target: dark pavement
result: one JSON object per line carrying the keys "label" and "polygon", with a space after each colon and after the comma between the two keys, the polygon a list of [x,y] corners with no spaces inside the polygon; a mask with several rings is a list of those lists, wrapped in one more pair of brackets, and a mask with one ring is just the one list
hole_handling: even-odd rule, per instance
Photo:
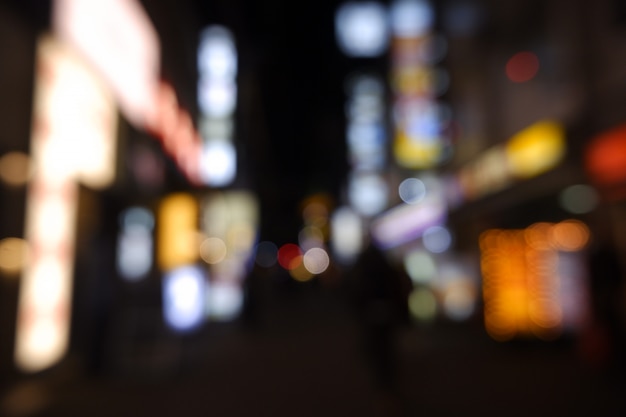
{"label": "dark pavement", "polygon": [[252,324],[239,321],[225,324],[209,324],[201,334],[186,338],[171,337],[119,349],[125,357],[117,357],[101,376],[86,376],[79,365],[66,364],[63,371],[20,381],[2,393],[0,406],[4,416],[122,417],[177,416],[373,416],[626,416],[626,385],[619,382],[620,378],[581,359],[577,343],[571,342],[520,342],[498,343],[488,338],[477,321],[463,324],[438,324],[404,327],[398,331],[395,348],[397,369],[395,381],[391,386],[379,386],[371,373],[356,320],[343,293],[336,288],[304,284],[268,289]]}

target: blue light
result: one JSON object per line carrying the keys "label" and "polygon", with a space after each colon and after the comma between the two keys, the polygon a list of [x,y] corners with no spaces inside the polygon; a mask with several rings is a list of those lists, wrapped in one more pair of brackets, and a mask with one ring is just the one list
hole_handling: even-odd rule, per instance
{"label": "blue light", "polygon": [[182,331],[192,330],[201,324],[205,316],[205,280],[204,275],[200,267],[193,265],[189,265],[174,269],[166,273],[163,280],[164,316],[167,325],[175,330]]}

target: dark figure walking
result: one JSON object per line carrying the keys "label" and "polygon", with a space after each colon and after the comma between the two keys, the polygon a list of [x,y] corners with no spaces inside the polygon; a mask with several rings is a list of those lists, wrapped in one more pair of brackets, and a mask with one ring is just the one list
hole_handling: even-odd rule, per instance
{"label": "dark figure walking", "polygon": [[397,356],[395,342],[399,326],[408,322],[408,309],[407,300],[411,285],[410,280],[397,270],[389,261],[384,253],[374,245],[370,244],[359,257],[354,266],[352,277],[358,318],[362,329],[362,335],[366,356],[371,366],[376,382],[383,388],[391,388],[395,382],[397,366]]}

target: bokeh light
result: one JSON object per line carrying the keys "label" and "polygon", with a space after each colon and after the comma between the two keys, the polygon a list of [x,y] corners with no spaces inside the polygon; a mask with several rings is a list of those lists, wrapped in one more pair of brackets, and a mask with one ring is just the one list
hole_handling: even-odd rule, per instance
{"label": "bokeh light", "polygon": [[229,141],[221,140],[212,140],[203,144],[200,168],[200,175],[203,182],[214,186],[223,186],[227,185],[233,181],[235,177],[237,168],[236,161],[237,158],[234,144]]}
{"label": "bokeh light", "polygon": [[172,328],[179,331],[188,331],[198,326],[202,321],[204,317],[205,303],[205,282],[204,277],[200,268],[193,266],[183,266],[172,270],[165,274],[163,282],[163,295],[164,306],[163,311],[166,323]]}
{"label": "bokeh light", "polygon": [[303,263],[306,269],[313,274],[320,274],[324,272],[329,267],[330,261],[328,254],[323,248],[312,248],[305,252],[303,259]]}
{"label": "bokeh light", "polygon": [[233,319],[239,314],[243,306],[244,299],[243,290],[239,284],[230,282],[217,280],[210,283],[207,289],[206,295],[207,299],[206,304],[207,315],[213,319],[224,321]]}
{"label": "bokeh light", "polygon": [[6,184],[16,187],[25,185],[29,179],[31,174],[31,164],[30,157],[26,154],[22,152],[15,152],[17,151],[4,154],[0,159],[0,179]]}
{"label": "bokeh light", "polygon": [[198,67],[200,72],[211,78],[220,79],[233,79],[237,71],[237,57],[236,50],[232,34],[225,26],[213,25],[203,30],[200,35],[200,45],[198,49]]}
{"label": "bokeh light", "polygon": [[200,256],[206,263],[211,264],[216,264],[222,261],[226,258],[227,252],[227,248],[226,244],[222,239],[215,237],[211,237],[204,239],[200,246]]}
{"label": "bokeh light", "polygon": [[475,307],[475,293],[470,286],[462,282],[458,282],[449,286],[444,293],[443,298],[443,310],[446,316],[457,321],[461,321],[470,318],[474,311]]}
{"label": "bokeh light", "polygon": [[386,10],[381,4],[371,1],[367,2],[348,2],[341,5],[337,11],[335,18],[335,27],[338,45],[344,54],[354,57],[373,57],[381,55],[386,50],[389,39],[389,30]]}
{"label": "bokeh light", "polygon": [[571,213],[576,214],[584,214],[593,211],[597,206],[599,202],[598,192],[591,186],[583,184],[576,184],[578,185],[573,185],[566,188],[559,194],[559,202],[562,208]]}
{"label": "bokeh light", "polygon": [[556,248],[566,251],[580,251],[586,246],[589,241],[590,236],[590,232],[587,226],[579,220],[567,220],[553,225],[551,238]]}
{"label": "bokeh light", "polygon": [[295,257],[291,263],[291,267],[289,271],[290,276],[295,280],[301,282],[306,282],[311,280],[315,276],[312,272],[308,270],[304,264],[302,255]]}
{"label": "bokeh light", "polygon": [[423,181],[419,179],[415,178],[407,178],[401,182],[398,188],[399,195],[402,201],[408,204],[417,204],[425,197],[426,193],[426,187]]}
{"label": "bokeh light", "polygon": [[298,239],[300,247],[305,251],[312,248],[321,247],[324,243],[324,234],[322,230],[318,227],[314,226],[306,226],[301,229],[298,235]]}
{"label": "bokeh light", "polygon": [[392,2],[390,12],[391,28],[395,36],[402,38],[410,38],[423,36],[430,30],[434,22],[435,15],[433,9],[427,1],[421,0],[397,0]]}
{"label": "bokeh light", "polygon": [[410,293],[408,302],[409,304],[409,309],[413,318],[419,321],[431,321],[436,317],[437,311],[437,301],[435,296],[431,290],[424,288],[416,288]]}
{"label": "bokeh light", "polygon": [[430,251],[434,253],[442,253],[448,250],[452,243],[452,237],[450,231],[446,227],[442,226],[432,226],[425,230],[422,238],[424,246]]}
{"label": "bokeh light", "polygon": [[121,230],[118,238],[117,253],[117,267],[120,274],[123,278],[131,281],[140,279],[146,275],[150,270],[153,264],[153,250],[154,244],[153,240],[154,216],[150,211],[142,207],[132,207],[123,211],[120,216]]}
{"label": "bokeh light", "polygon": [[507,61],[505,69],[506,74],[509,79],[510,80],[517,83],[523,83],[532,80],[538,73],[540,66],[539,60],[536,54],[528,51],[524,51],[515,54]]}
{"label": "bokeh light", "polygon": [[379,174],[354,174],[350,179],[348,193],[349,200],[353,208],[361,214],[367,216],[371,216],[379,213],[386,208],[388,201],[388,187],[387,183]]}
{"label": "bokeh light", "polygon": [[362,219],[354,210],[349,207],[343,206],[334,211],[331,217],[331,239],[330,241],[334,257],[337,261],[346,263],[354,260],[363,247],[365,233]]}
{"label": "bokeh light", "polygon": [[297,245],[292,243],[286,243],[279,248],[278,253],[278,262],[284,269],[289,270],[293,269],[300,265],[302,261],[302,252],[301,248]]}
{"label": "bokeh light", "polygon": [[437,271],[436,265],[432,255],[425,251],[421,250],[413,250],[404,257],[404,267],[411,280],[416,284],[426,284],[430,283],[435,279]]}
{"label": "bokeh light", "polygon": [[28,244],[24,239],[11,237],[0,240],[0,271],[8,275],[15,275],[21,272],[27,261],[27,257],[29,252],[28,248]]}
{"label": "bokeh light", "polygon": [[[490,230],[483,233],[480,239],[485,324],[489,334],[496,340],[508,340],[517,336],[534,336],[547,341],[560,336],[566,324],[571,330],[580,330],[580,324],[587,308],[583,293],[580,266],[582,261],[579,254],[589,241],[589,228],[579,220],[566,220],[558,223],[539,222],[520,230]],[[576,305],[572,304],[572,300],[577,300]]]}

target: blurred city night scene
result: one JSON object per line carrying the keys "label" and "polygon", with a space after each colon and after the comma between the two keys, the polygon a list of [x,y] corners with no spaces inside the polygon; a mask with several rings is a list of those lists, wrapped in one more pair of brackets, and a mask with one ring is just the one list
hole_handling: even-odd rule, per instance
{"label": "blurred city night scene", "polygon": [[626,54],[626,2],[619,0],[105,0],[0,0],[0,417],[121,417],[202,416],[241,417],[626,416]]}

